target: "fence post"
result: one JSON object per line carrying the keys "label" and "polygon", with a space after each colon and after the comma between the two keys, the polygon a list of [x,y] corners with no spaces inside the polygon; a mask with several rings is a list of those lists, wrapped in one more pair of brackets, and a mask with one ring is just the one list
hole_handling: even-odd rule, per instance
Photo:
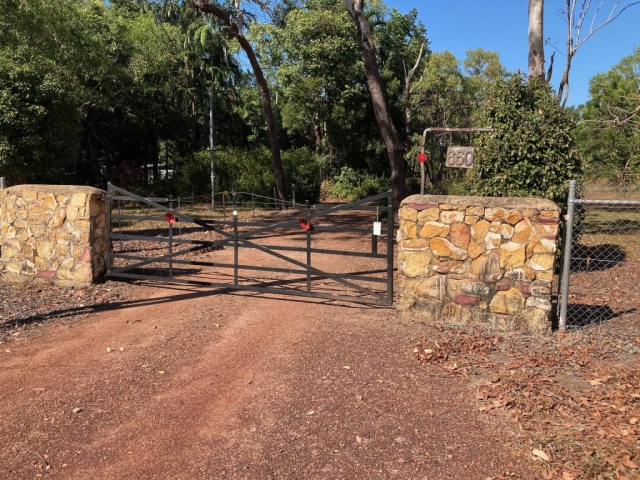
{"label": "fence post", "polygon": [[[172,256],[173,250],[173,223],[169,220],[169,232],[168,249],[169,257],[168,261],[169,271],[169,278],[173,278],[173,254]],[[173,211],[173,200],[171,196],[169,199],[169,209]]]}
{"label": "fence post", "polygon": [[569,184],[568,207],[565,228],[565,233],[564,246],[562,254],[563,263],[562,265],[560,289],[560,302],[559,329],[562,331],[566,330],[567,322],[568,299],[569,279],[570,274],[571,254],[573,235],[573,226],[575,211],[575,203],[576,181],[572,179]]}
{"label": "fence post", "polygon": [[2,190],[6,188],[5,177],[0,177],[0,190]]}
{"label": "fence post", "polygon": [[234,191],[232,194],[233,202],[233,212],[232,210],[233,218],[233,228],[234,250],[234,285],[238,285],[238,222],[238,208],[236,195],[238,194]]}
{"label": "fence post", "polygon": [[296,199],[295,184],[292,184],[292,199],[293,207],[295,210],[296,206]]}

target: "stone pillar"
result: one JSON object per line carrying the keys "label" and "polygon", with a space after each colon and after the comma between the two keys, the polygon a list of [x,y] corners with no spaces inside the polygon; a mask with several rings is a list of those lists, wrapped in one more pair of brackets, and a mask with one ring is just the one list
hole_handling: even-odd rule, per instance
{"label": "stone pillar", "polygon": [[29,185],[19,185],[0,191],[0,245],[2,249],[0,260],[1,281],[14,283],[34,280],[47,281],[63,285],[86,285],[100,279],[106,271],[106,204],[104,200],[104,191],[96,188],[79,186]]}
{"label": "stone pillar", "polygon": [[550,329],[551,295],[559,217],[559,207],[551,201],[539,199],[476,197],[430,196],[413,195],[404,200],[399,211],[400,224],[397,236],[399,281],[398,290],[398,309],[415,312],[426,318],[438,318],[459,323],[487,324],[497,329],[514,330],[545,331]]}

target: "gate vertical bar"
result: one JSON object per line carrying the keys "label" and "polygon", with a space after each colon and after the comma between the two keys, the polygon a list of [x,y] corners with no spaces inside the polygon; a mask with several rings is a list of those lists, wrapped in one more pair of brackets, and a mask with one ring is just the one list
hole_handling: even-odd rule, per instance
{"label": "gate vertical bar", "polygon": [[[306,239],[307,261],[307,266],[311,268],[311,228],[309,228],[306,233]],[[307,269],[307,292],[310,293],[311,291],[311,274],[309,269]],[[307,200],[305,203],[307,211],[307,220],[310,221],[311,217],[311,209]]]}
{"label": "gate vertical bar", "polygon": [[111,223],[112,201],[112,191],[111,184],[109,181],[107,184],[107,207],[106,230],[106,272],[108,275],[111,271],[112,265],[112,257],[111,230],[112,226]]}
{"label": "gate vertical bar", "polygon": [[393,250],[394,228],[394,219],[393,196],[390,191],[388,199],[387,235],[387,291],[388,301],[391,306],[393,303],[393,267],[394,259]]}
{"label": "gate vertical bar", "polygon": [[[172,256],[173,250],[173,223],[169,220],[169,234],[168,249],[169,257],[168,261],[169,265],[169,278],[173,278],[173,254]],[[169,200],[169,209],[172,210],[173,208],[173,201],[171,197]]]}
{"label": "gate vertical bar", "polygon": [[569,184],[569,188],[568,205],[565,232],[565,242],[562,254],[563,263],[562,267],[560,287],[560,303],[559,326],[559,330],[566,330],[567,322],[568,301],[569,279],[570,274],[571,254],[573,235],[573,224],[574,220],[576,199],[575,200],[576,180],[571,180]]}
{"label": "gate vertical bar", "polygon": [[238,215],[236,198],[236,194],[234,191],[233,196],[233,227],[234,249],[234,285],[238,285]]}

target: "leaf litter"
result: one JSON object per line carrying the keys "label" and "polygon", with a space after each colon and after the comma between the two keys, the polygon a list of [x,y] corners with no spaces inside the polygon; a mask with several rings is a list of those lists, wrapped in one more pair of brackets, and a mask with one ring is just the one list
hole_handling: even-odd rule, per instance
{"label": "leaf litter", "polygon": [[510,416],[524,435],[512,445],[539,466],[543,479],[640,479],[640,374],[640,315],[623,317],[598,326],[570,333],[557,333],[547,336],[534,336],[511,333],[498,333],[464,327],[435,325],[429,329],[430,334],[412,343],[414,356],[419,362],[440,366],[450,375],[460,376],[475,385],[479,411],[489,415],[502,413]]}

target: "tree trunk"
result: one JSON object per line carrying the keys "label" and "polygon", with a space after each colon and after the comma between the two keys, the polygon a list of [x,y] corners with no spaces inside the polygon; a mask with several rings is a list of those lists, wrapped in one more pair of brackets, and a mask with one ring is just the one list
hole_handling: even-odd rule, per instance
{"label": "tree trunk", "polygon": [[394,206],[397,208],[406,195],[404,152],[404,146],[400,141],[387,107],[383,86],[377,63],[374,44],[368,21],[364,12],[364,0],[343,0],[354,19],[358,32],[361,37],[365,70],[376,119],[387,150],[391,168],[391,176],[394,199]]}
{"label": "tree trunk", "polygon": [[243,49],[252,67],[260,92],[267,125],[270,142],[272,159],[278,199],[284,201],[284,177],[279,142],[277,125],[271,102],[270,91],[268,85],[253,49],[250,44],[240,31],[237,24],[231,21],[230,17],[218,5],[198,3],[196,5],[202,12],[212,14],[224,23]]}
{"label": "tree trunk", "polygon": [[543,12],[544,0],[529,0],[528,7],[528,60],[529,72],[528,70],[529,79],[540,79],[544,81],[545,77],[544,52],[543,19]]}

